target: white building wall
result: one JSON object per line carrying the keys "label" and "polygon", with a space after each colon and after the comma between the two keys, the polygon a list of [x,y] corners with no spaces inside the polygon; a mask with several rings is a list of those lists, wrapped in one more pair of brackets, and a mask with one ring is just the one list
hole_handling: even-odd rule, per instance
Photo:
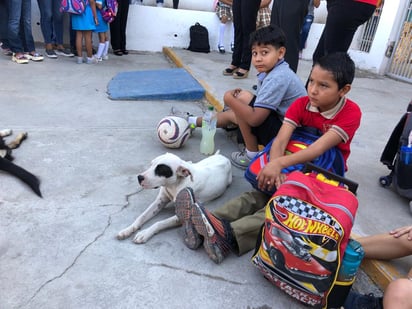
{"label": "white building wall", "polygon": [[[130,5],[127,30],[127,46],[129,50],[160,52],[163,46],[186,48],[189,44],[189,27],[197,22],[208,27],[211,50],[217,50],[219,20],[213,10],[215,0],[180,0],[179,9],[172,9],[172,0],[165,0],[165,8],[156,8],[156,0],[143,0],[145,5]],[[369,70],[375,73],[384,74],[389,58],[385,57],[385,52],[389,43],[396,40],[401,23],[407,0],[392,0],[385,3],[375,38],[369,53],[361,52],[352,47],[349,52],[359,68]],[[310,59],[321,34],[327,14],[326,9],[326,1],[321,1],[321,6],[315,10],[315,21],[309,34],[307,46],[303,54],[303,59]],[[36,0],[32,0],[32,11],[33,33],[36,43],[43,40],[40,28],[40,16]],[[230,27],[226,27],[225,44],[226,50],[230,50],[231,36]],[[351,47],[357,46],[356,34]],[[65,34],[65,42],[69,41],[68,30]],[[68,28],[68,17],[65,24]]]}

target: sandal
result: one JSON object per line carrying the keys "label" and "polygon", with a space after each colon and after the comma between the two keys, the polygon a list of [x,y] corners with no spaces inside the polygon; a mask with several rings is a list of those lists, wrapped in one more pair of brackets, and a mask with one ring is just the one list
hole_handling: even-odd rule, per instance
{"label": "sandal", "polygon": [[226,67],[223,71],[223,75],[226,76],[231,76],[240,68],[236,67],[232,67],[234,68],[229,67],[227,69]]}
{"label": "sandal", "polygon": [[33,51],[34,52],[26,53],[25,54],[25,58],[28,58],[26,59],[31,60],[35,62],[39,62],[44,60],[43,54],[42,56],[40,53]]}
{"label": "sandal", "polygon": [[29,62],[27,58],[22,54],[16,55],[16,53],[13,53],[12,57],[12,61],[17,63],[20,64],[27,64]]}
{"label": "sandal", "polygon": [[243,73],[238,70],[233,73],[233,78],[236,79],[244,79],[248,77],[248,72],[250,71],[246,71]]}
{"label": "sandal", "polygon": [[219,53],[224,54],[225,53],[225,49],[224,46],[220,45],[218,45],[218,47]]}
{"label": "sandal", "polygon": [[123,54],[122,50],[115,50],[114,49],[113,54],[117,56],[122,56]]}
{"label": "sandal", "polygon": [[129,53],[129,51],[127,50],[122,50],[123,55],[128,55]]}

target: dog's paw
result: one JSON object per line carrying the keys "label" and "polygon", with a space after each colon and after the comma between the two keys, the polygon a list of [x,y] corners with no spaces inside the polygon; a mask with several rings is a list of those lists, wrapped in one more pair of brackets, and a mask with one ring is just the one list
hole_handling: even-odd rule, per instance
{"label": "dog's paw", "polygon": [[144,231],[140,231],[142,232],[138,232],[133,239],[133,242],[137,244],[141,244],[146,243],[150,238],[152,236]]}
{"label": "dog's paw", "polygon": [[12,134],[12,130],[10,129],[3,129],[5,130],[0,130],[0,137],[4,137],[8,136]]}
{"label": "dog's paw", "polygon": [[117,234],[117,239],[119,240],[123,240],[129,237],[132,233],[133,232],[131,232],[127,229],[125,229],[121,231]]}

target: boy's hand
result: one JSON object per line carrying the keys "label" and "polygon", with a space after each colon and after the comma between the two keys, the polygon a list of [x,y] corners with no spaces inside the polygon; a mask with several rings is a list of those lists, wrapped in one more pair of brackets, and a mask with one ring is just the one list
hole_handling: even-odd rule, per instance
{"label": "boy's hand", "polygon": [[408,240],[412,240],[412,224],[411,226],[407,226],[398,228],[390,231],[389,233],[395,237],[396,238],[398,238],[405,234],[408,234]]}
{"label": "boy's hand", "polygon": [[269,162],[258,174],[256,178],[258,182],[258,188],[262,190],[271,190],[271,189],[279,187],[285,180],[286,179],[286,175],[281,172],[282,169],[280,165],[278,165],[275,159],[274,161]]}

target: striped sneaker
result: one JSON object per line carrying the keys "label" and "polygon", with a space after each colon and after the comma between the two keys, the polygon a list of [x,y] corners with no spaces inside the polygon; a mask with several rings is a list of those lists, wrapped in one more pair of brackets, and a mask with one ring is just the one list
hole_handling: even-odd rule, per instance
{"label": "striped sneaker", "polygon": [[191,222],[198,233],[204,237],[203,246],[208,255],[216,264],[220,264],[231,251],[235,243],[233,232],[229,222],[218,218],[196,203],[191,205]]}
{"label": "striped sneaker", "polygon": [[184,242],[187,247],[194,250],[200,247],[203,242],[203,237],[197,233],[191,221],[191,205],[196,203],[195,197],[192,189],[188,187],[183,189],[177,194],[175,202],[175,207],[176,215],[181,223],[182,223],[184,235]]}

